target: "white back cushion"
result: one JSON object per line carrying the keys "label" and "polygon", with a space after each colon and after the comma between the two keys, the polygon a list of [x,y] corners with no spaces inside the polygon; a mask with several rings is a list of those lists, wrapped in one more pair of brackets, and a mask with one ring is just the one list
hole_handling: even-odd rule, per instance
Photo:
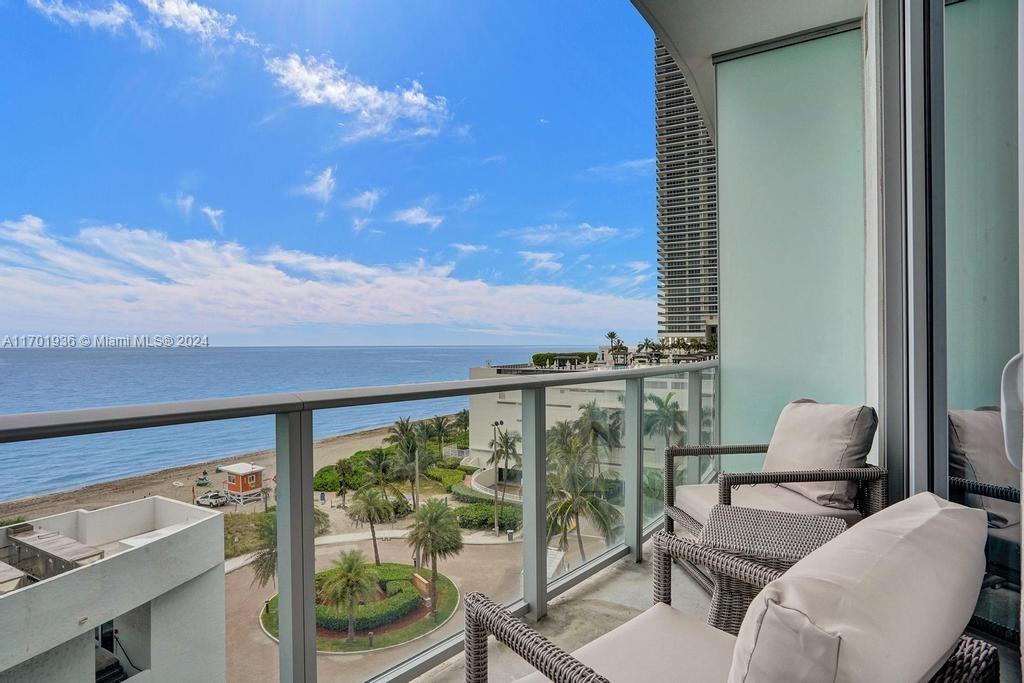
{"label": "white back cushion", "polygon": [[924,492],[872,515],[795,564],[790,570],[762,590],[749,607],[739,633],[729,679],[730,683],[763,683],[771,681],[832,681],[843,682],[920,681],[940,667],[966,626],[974,610],[985,568],[986,513],[946,501]]}
{"label": "white back cushion", "polygon": [[[950,475],[996,485],[1020,488],[1020,474],[1008,460],[1004,442],[1001,417],[998,409],[949,410],[949,437]],[[1020,504],[981,496],[968,496],[968,502],[974,507],[982,507],[987,511],[990,527],[1001,528],[1021,522]]]}
{"label": "white back cushion", "polygon": [[[777,422],[763,465],[763,471],[779,471],[854,468],[865,466],[877,426],[877,415],[872,407],[864,406],[820,404],[807,398],[788,403],[783,409]],[[781,485],[800,494],[819,505],[842,509],[853,509],[858,485],[853,482],[807,482]]]}

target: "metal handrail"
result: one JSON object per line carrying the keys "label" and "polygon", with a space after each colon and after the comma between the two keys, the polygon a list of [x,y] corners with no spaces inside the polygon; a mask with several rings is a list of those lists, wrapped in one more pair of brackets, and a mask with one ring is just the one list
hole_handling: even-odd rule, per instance
{"label": "metal handrail", "polygon": [[0,443],[6,443],[107,432],[296,412],[481,394],[672,375],[718,367],[718,360],[634,368],[472,379],[455,381],[308,391],[81,409],[0,415]]}

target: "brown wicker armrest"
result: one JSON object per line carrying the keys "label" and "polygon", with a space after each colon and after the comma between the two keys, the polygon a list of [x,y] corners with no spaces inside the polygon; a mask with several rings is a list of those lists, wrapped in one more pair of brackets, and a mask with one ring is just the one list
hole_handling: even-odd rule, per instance
{"label": "brown wicker armrest", "polygon": [[950,490],[957,491],[969,494],[973,494],[1016,503],[1020,503],[1020,493],[1019,489],[1009,486],[1003,486],[992,484],[956,477],[949,477]]}
{"label": "brown wicker armrest", "polygon": [[960,638],[952,655],[942,668],[931,678],[931,683],[998,683],[1000,679],[1000,671],[998,651],[993,645],[965,635]]}
{"label": "brown wicker armrest", "polygon": [[490,634],[521,657],[554,683],[610,683],[609,681],[532,629],[481,593],[471,592],[465,596],[465,670],[467,683],[486,683],[488,671],[487,639]]}
{"label": "brown wicker armrest", "polygon": [[709,570],[743,582],[759,590],[769,583],[782,575],[781,571],[738,556],[727,551],[703,546],[693,541],[679,537],[664,531],[657,531],[652,538],[654,552],[652,562],[653,566],[654,600],[671,604],[671,564],[673,559],[683,560],[705,567]]}
{"label": "brown wicker armrest", "polygon": [[877,512],[887,505],[887,470],[876,466],[867,467],[794,471],[784,471],[745,473],[722,473],[719,477],[719,502],[724,505],[731,505],[731,487],[747,484],[774,484],[808,482],[849,481],[864,483],[862,512],[865,516]]}
{"label": "brown wicker armrest", "polygon": [[664,452],[664,471],[663,475],[664,487],[664,501],[667,506],[674,506],[674,481],[675,459],[681,457],[694,457],[739,454],[766,453],[768,449],[768,444],[737,445],[715,445],[705,444],[698,445],[667,447]]}

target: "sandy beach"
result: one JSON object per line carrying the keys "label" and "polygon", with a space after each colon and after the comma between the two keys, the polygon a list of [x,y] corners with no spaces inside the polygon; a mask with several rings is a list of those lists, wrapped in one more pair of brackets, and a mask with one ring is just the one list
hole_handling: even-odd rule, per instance
{"label": "sandy beach", "polygon": [[[195,487],[196,496],[208,490],[224,488],[225,475],[216,473],[216,467],[234,462],[249,462],[266,467],[265,481],[271,480],[276,471],[274,450],[263,450],[117,480],[95,484],[68,491],[53,493],[0,503],[0,520],[19,516],[33,519],[74,509],[94,509],[154,495],[159,495],[191,503],[194,483],[204,470],[208,471],[212,483],[211,487]],[[388,429],[386,426],[323,439],[314,443],[314,470],[350,456],[358,451],[381,446]],[[222,511],[231,512],[235,506],[225,506]]]}

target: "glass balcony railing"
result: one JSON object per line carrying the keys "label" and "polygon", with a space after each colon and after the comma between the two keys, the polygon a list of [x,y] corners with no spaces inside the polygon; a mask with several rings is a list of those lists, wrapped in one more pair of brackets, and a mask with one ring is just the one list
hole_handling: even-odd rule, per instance
{"label": "glass balcony railing", "polygon": [[[147,429],[147,437],[205,421],[212,435],[219,425],[249,424],[275,440],[250,502],[227,506],[225,538],[233,546],[223,587],[227,638],[212,651],[225,653],[228,680],[266,679],[276,669],[281,680],[410,680],[460,651],[462,644],[462,594],[479,590],[506,604],[517,616],[542,617],[550,600],[618,560],[641,557],[643,542],[661,524],[661,462],[665,443],[710,442],[716,433],[717,360],[627,369],[495,376],[464,381],[308,392],[175,403],[0,416],[0,445],[23,441],[84,439],[131,440],[126,430]],[[462,426],[451,416],[431,435],[415,421],[368,433],[364,440],[314,439],[314,424],[343,411],[366,411],[383,404],[398,404],[414,415],[441,401],[441,412],[468,406]],[[113,600],[110,608],[128,613],[106,615],[133,656],[142,646],[130,639],[132,623],[174,617]],[[366,570],[368,589],[349,602],[336,580],[354,564]],[[44,584],[28,583],[0,594],[0,606],[23,591],[35,591],[41,605],[49,598]],[[703,462],[679,481],[703,481],[715,464]],[[251,474],[222,471],[244,489]],[[170,537],[179,527],[154,525],[155,532]],[[181,555],[208,553],[209,548],[180,547]],[[449,541],[429,539],[441,527],[448,528]],[[269,546],[276,550],[276,563],[263,552]],[[100,605],[109,597],[97,594],[89,599]],[[144,669],[147,655],[132,657]],[[20,665],[8,657],[1,669]],[[358,653],[358,657],[332,657],[336,653]],[[0,527],[0,542],[11,528]],[[275,540],[258,544],[260,534]],[[238,551],[250,539],[254,547]]]}

